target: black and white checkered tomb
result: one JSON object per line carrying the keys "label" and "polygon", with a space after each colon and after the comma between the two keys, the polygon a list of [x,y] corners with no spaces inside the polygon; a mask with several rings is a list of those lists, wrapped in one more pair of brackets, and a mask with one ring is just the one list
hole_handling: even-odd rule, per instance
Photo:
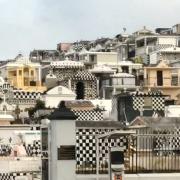
{"label": "black and white checkered tomb", "polygon": [[24,173],[18,172],[14,172],[16,173],[0,173],[0,180],[15,180],[17,176],[18,177],[23,176],[28,176],[32,174],[28,172],[22,172]]}
{"label": "black and white checkered tomb", "polygon": [[[115,129],[77,129],[76,134],[76,162],[77,168],[79,168],[84,164],[96,165],[97,156],[96,153],[96,135],[104,134],[106,132],[110,132],[114,130]],[[109,147],[123,147],[126,152],[127,148],[127,138],[123,136],[118,139],[115,140],[113,139],[106,140],[102,139],[99,141],[99,163],[100,165],[104,165],[106,163],[108,156]]]}
{"label": "black and white checkered tomb", "polygon": [[56,76],[59,83],[59,85],[60,85],[64,86],[68,88],[69,80],[71,80],[71,88],[76,94],[76,86],[78,82],[83,82],[84,84],[84,99],[92,99],[96,98],[97,94],[97,90],[96,86],[97,80],[95,76],[93,74],[86,70],[82,70],[84,69],[81,67],[68,68],[68,67],[63,68],[59,68],[54,66],[55,67],[51,67],[51,71],[52,70],[54,75]]}
{"label": "black and white checkered tomb", "polygon": [[41,93],[39,92],[28,92],[16,90],[16,91],[13,92],[13,98],[16,99],[39,99],[41,97]]}
{"label": "black and white checkered tomb", "polygon": [[151,91],[147,93],[139,92],[138,91],[134,94],[132,94],[133,104],[133,109],[136,110],[140,111],[144,109],[144,98],[147,97],[151,98],[152,102],[152,110],[157,111],[164,111],[165,107],[165,100],[164,96],[162,96],[161,92],[158,91],[156,92]]}
{"label": "black and white checkered tomb", "polygon": [[41,156],[41,142],[39,141],[34,141],[33,144],[26,144],[24,145],[26,152],[28,156]]}
{"label": "black and white checkered tomb", "polygon": [[86,121],[102,121],[103,119],[103,115],[102,111],[98,110],[99,111],[95,110],[83,110],[79,111],[75,110],[71,110],[79,117],[75,120]]}

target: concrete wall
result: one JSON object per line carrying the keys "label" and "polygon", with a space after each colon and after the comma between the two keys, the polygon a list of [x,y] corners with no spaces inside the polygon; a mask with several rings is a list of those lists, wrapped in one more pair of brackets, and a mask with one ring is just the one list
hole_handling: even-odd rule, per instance
{"label": "concrete wall", "polygon": [[131,175],[133,174],[125,175],[125,179],[123,180],[179,180],[180,178],[180,174],[178,173],[166,173],[168,174],[162,173],[164,174],[137,174]]}
{"label": "concrete wall", "polygon": [[[148,81],[150,86],[154,86],[155,85],[156,87],[157,83],[157,71],[159,70],[155,69],[152,69],[147,71],[148,75]],[[162,69],[163,73],[163,86],[171,86],[171,70],[168,70]]]}
{"label": "concrete wall", "polygon": [[55,95],[53,96],[48,96],[48,95],[44,97],[45,102],[45,106],[48,107],[53,108],[57,108],[60,102],[66,100],[75,100],[75,96],[72,95],[71,97],[71,95],[67,96],[66,95],[62,96]]}
{"label": "concrete wall", "polygon": [[57,152],[58,148],[62,145],[75,145],[76,141],[75,130],[75,121],[73,120],[52,120],[50,124],[50,149],[50,164],[50,180],[66,180],[75,179],[76,160],[68,160],[64,161],[60,160],[57,159]]}
{"label": "concrete wall", "polygon": [[[123,180],[179,180],[180,178],[180,173],[164,173],[160,174],[126,174]],[[77,175],[77,176],[76,180],[97,180],[95,175]],[[99,179],[100,180],[109,180],[108,176],[106,175],[101,175]]]}
{"label": "concrete wall", "polygon": [[98,65],[105,64],[116,64],[118,62],[118,58],[117,53],[100,53],[102,54],[97,54],[97,63]]}
{"label": "concrete wall", "polygon": [[176,46],[177,40],[175,37],[159,37],[158,40],[158,44],[162,45],[160,44],[167,45],[165,44],[170,45]]}

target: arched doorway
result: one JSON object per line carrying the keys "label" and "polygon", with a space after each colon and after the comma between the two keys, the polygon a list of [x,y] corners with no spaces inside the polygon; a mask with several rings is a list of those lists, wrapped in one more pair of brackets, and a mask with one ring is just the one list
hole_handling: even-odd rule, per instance
{"label": "arched doorway", "polygon": [[76,96],[77,94],[76,99],[84,99],[84,83],[80,81],[76,84]]}

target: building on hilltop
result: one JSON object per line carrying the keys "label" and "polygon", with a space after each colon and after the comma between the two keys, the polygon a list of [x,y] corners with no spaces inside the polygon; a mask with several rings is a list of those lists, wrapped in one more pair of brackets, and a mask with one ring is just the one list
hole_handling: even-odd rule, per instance
{"label": "building on hilltop", "polygon": [[143,88],[144,92],[148,92],[150,90],[160,90],[164,93],[163,94],[171,97],[171,99],[177,100],[177,96],[179,95],[179,90],[180,86],[179,81],[180,83],[180,68],[178,67],[172,67],[169,65],[168,65],[166,61],[161,59],[159,63],[158,64],[154,66],[144,67],[144,83]]}
{"label": "building on hilltop", "polygon": [[55,61],[60,60],[60,55],[59,51],[55,50],[33,50],[32,52],[31,50],[29,57],[32,62],[37,62],[43,64],[49,64],[51,61]]}
{"label": "building on hilltop", "polygon": [[6,64],[0,67],[1,74],[4,79],[8,79],[6,80],[13,86],[18,89],[21,89],[25,91],[29,91],[42,92],[46,90],[46,87],[42,85],[41,78],[41,65],[37,63],[33,63],[28,59],[30,58],[26,58],[21,55],[20,55],[13,61],[9,62]]}
{"label": "building on hilltop", "polygon": [[[81,62],[74,61],[70,60],[66,60],[62,61],[52,62],[50,66],[50,70],[53,76],[51,79],[51,81],[57,81],[58,85],[60,85],[66,87],[76,93],[76,98],[79,99],[92,99],[96,98],[97,94],[97,86],[96,88],[97,81],[96,77],[87,70],[84,69],[84,64]],[[46,77],[49,78],[50,78],[50,77]],[[46,81],[48,80],[47,78]]]}

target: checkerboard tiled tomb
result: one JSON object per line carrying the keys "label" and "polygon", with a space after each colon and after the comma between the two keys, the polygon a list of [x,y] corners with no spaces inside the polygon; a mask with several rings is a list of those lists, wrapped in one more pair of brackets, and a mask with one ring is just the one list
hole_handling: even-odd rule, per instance
{"label": "checkerboard tiled tomb", "polygon": [[13,173],[0,173],[0,180],[14,180],[17,178],[15,177],[20,177],[25,176],[30,177],[31,175],[31,173],[26,172],[22,173],[18,173],[17,172]]}
{"label": "checkerboard tiled tomb", "polygon": [[56,65],[51,65],[51,69],[50,71],[54,74],[57,79],[59,83],[59,85],[66,86],[64,87],[71,88],[77,95],[77,90],[78,90],[77,86],[79,82],[83,84],[84,90],[84,99],[92,99],[96,98],[97,92],[97,87],[96,89],[97,84],[97,80],[95,76],[88,71],[87,70],[83,70],[83,66],[77,66],[72,67],[67,65],[62,68]]}
{"label": "checkerboard tiled tomb", "polygon": [[[84,164],[89,164],[89,166],[94,167],[96,166],[97,157],[96,152],[96,136],[104,133],[113,131],[115,129],[77,129],[76,134],[76,161],[77,169],[81,168]],[[107,164],[107,162],[109,147],[123,147],[126,152],[127,148],[127,138],[124,136],[121,137],[115,140],[114,139],[110,139],[108,140],[100,139],[99,144],[99,163],[100,167]]]}

